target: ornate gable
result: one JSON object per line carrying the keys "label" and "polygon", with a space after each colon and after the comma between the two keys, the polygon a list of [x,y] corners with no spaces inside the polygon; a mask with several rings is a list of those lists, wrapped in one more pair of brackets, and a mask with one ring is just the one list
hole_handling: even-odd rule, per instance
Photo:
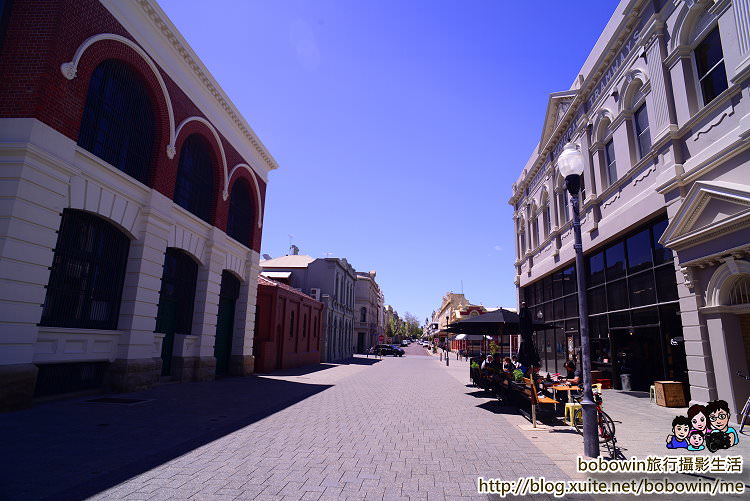
{"label": "ornate gable", "polygon": [[567,112],[578,91],[576,90],[569,90],[550,94],[542,132],[541,140],[539,144],[539,152],[541,152],[553,134],[558,124],[560,123]]}
{"label": "ornate gable", "polygon": [[699,182],[694,183],[681,207],[666,229],[660,240],[663,245],[673,249],[686,248],[715,237],[720,234],[735,231],[741,228],[750,226],[750,187],[741,184],[725,182]]}

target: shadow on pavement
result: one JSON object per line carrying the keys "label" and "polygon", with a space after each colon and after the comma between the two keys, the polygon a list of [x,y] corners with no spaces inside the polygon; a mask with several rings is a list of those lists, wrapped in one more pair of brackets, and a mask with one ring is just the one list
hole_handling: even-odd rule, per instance
{"label": "shadow on pavement", "polygon": [[[0,441],[5,459],[11,458],[0,471],[3,500],[32,500],[41,499],[70,500],[87,498],[278,412],[330,387],[248,376],[240,378],[228,378],[211,382],[167,384],[144,391],[125,394],[127,399],[144,400],[136,404],[92,403],[96,396],[39,404],[30,409],[0,415]],[[45,481],[39,481],[41,472]]]}

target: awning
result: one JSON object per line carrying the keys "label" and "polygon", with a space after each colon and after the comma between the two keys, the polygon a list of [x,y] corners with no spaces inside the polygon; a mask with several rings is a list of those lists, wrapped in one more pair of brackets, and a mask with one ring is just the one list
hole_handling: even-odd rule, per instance
{"label": "awning", "polygon": [[261,275],[267,278],[276,279],[287,279],[291,277],[291,272],[271,271],[265,271],[260,273]]}
{"label": "awning", "polygon": [[491,336],[474,334],[458,334],[454,339],[459,341],[464,340],[473,341],[490,340],[494,339]]}

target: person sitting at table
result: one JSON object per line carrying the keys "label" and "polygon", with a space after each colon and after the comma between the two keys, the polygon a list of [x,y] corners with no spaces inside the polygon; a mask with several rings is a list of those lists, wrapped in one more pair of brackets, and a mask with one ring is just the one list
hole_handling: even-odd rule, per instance
{"label": "person sitting at table", "polygon": [[505,357],[503,361],[503,371],[510,372],[512,372],[516,367],[512,362],[510,357]]}
{"label": "person sitting at table", "polygon": [[493,363],[493,357],[492,355],[488,355],[482,363],[480,368],[482,369],[491,368],[491,367]]}
{"label": "person sitting at table", "polygon": [[579,385],[582,381],[582,375],[580,369],[577,369],[575,363],[569,359],[564,365],[567,373],[565,378],[562,381],[566,382],[572,385]]}
{"label": "person sitting at table", "polygon": [[545,378],[539,372],[541,367],[535,366],[533,368],[533,375],[531,370],[528,373],[528,377],[534,381],[538,395],[541,396],[552,397],[552,394],[548,390],[545,385]]}
{"label": "person sitting at table", "polygon": [[518,360],[517,356],[515,355],[514,354],[511,358],[511,361],[515,368],[518,369],[521,367],[521,363]]}

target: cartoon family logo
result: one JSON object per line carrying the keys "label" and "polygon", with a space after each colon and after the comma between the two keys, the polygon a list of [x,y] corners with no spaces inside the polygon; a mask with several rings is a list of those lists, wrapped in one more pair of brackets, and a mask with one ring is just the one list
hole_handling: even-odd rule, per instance
{"label": "cartoon family logo", "polygon": [[667,437],[666,447],[670,449],[685,448],[690,451],[701,451],[707,448],[711,452],[715,452],[720,449],[727,449],[739,443],[737,431],[729,425],[730,412],[727,402],[722,400],[710,401],[706,406],[696,404],[690,407],[686,416],[676,416],[672,422],[672,433]]}

